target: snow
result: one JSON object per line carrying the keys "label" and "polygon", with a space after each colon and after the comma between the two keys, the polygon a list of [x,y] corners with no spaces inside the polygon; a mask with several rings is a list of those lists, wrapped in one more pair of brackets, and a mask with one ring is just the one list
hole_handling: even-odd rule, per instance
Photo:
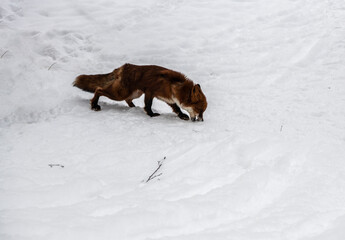
{"label": "snow", "polygon": [[[240,239],[339,240],[345,238],[345,67],[345,2],[341,0],[245,0],[205,0],[79,1],[2,0],[0,6],[0,98],[0,240],[46,239],[146,239],[167,240]],[[107,73],[127,62],[137,64],[156,64],[182,72],[201,86],[208,99],[208,108],[204,115],[205,122],[194,123],[180,120],[165,103],[155,99],[153,109],[163,114],[156,118],[149,118],[143,110],[143,98],[135,100],[136,108],[130,109],[123,103],[101,98],[102,112],[90,111],[89,99],[93,96],[72,87],[73,79],[80,74]],[[146,181],[162,162],[153,180]]]}

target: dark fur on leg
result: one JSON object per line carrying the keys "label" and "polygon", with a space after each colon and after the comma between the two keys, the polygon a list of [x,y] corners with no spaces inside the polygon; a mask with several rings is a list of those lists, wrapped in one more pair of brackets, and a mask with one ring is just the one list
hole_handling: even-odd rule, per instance
{"label": "dark fur on leg", "polygon": [[152,108],[151,110],[153,98],[150,95],[146,94],[145,95],[145,108],[144,108],[147,114],[151,117],[155,117],[161,115],[158,113],[153,113]]}
{"label": "dark fur on leg", "polygon": [[177,104],[169,104],[169,105],[178,116],[180,119],[185,120],[189,120],[189,116],[183,113],[180,108]]}

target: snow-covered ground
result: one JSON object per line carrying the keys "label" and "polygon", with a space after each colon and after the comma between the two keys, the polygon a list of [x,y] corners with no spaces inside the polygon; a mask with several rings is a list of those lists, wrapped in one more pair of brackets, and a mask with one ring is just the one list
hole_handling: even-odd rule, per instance
{"label": "snow-covered ground", "polygon": [[[340,0],[132,0],[72,0],[0,0],[0,240],[136,239],[177,240],[271,239],[338,240],[345,238],[345,2]],[[204,114],[205,122],[180,121],[165,103],[155,100],[152,108],[163,114],[156,118],[149,118],[143,110],[143,98],[135,100],[136,108],[130,109],[122,102],[114,102],[101,97],[102,112],[90,111],[89,100],[93,95],[72,87],[73,79],[80,74],[106,73],[127,62],[138,64],[156,64],[182,72],[201,85],[208,99],[208,108]],[[153,179],[146,183],[148,178],[157,168],[161,164]]]}

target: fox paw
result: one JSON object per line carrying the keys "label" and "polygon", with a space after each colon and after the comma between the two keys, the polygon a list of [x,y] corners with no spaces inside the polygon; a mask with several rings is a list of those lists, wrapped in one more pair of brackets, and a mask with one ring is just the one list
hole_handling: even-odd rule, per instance
{"label": "fox paw", "polygon": [[149,115],[151,116],[149,117],[153,117],[160,116],[160,114],[158,113],[153,113]]}
{"label": "fox paw", "polygon": [[93,105],[92,104],[91,109],[95,111],[100,111],[101,109],[100,105]]}
{"label": "fox paw", "polygon": [[179,114],[178,117],[183,120],[189,120],[189,116],[185,114],[181,113],[183,114]]}
{"label": "fox paw", "polygon": [[146,114],[149,115],[151,117],[156,117],[160,115],[159,113],[150,113]]}

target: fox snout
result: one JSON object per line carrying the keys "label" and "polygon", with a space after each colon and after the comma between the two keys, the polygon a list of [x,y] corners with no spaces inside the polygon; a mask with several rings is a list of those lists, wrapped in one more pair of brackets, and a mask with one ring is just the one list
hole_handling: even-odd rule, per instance
{"label": "fox snout", "polygon": [[191,118],[191,119],[193,122],[198,121],[204,121],[203,116],[203,114],[198,114],[200,115]]}
{"label": "fox snout", "polygon": [[193,122],[198,121],[204,121],[203,116],[203,112],[199,112],[198,114],[198,111],[196,111],[191,108],[185,110],[189,111],[188,112],[190,116],[190,118]]}

